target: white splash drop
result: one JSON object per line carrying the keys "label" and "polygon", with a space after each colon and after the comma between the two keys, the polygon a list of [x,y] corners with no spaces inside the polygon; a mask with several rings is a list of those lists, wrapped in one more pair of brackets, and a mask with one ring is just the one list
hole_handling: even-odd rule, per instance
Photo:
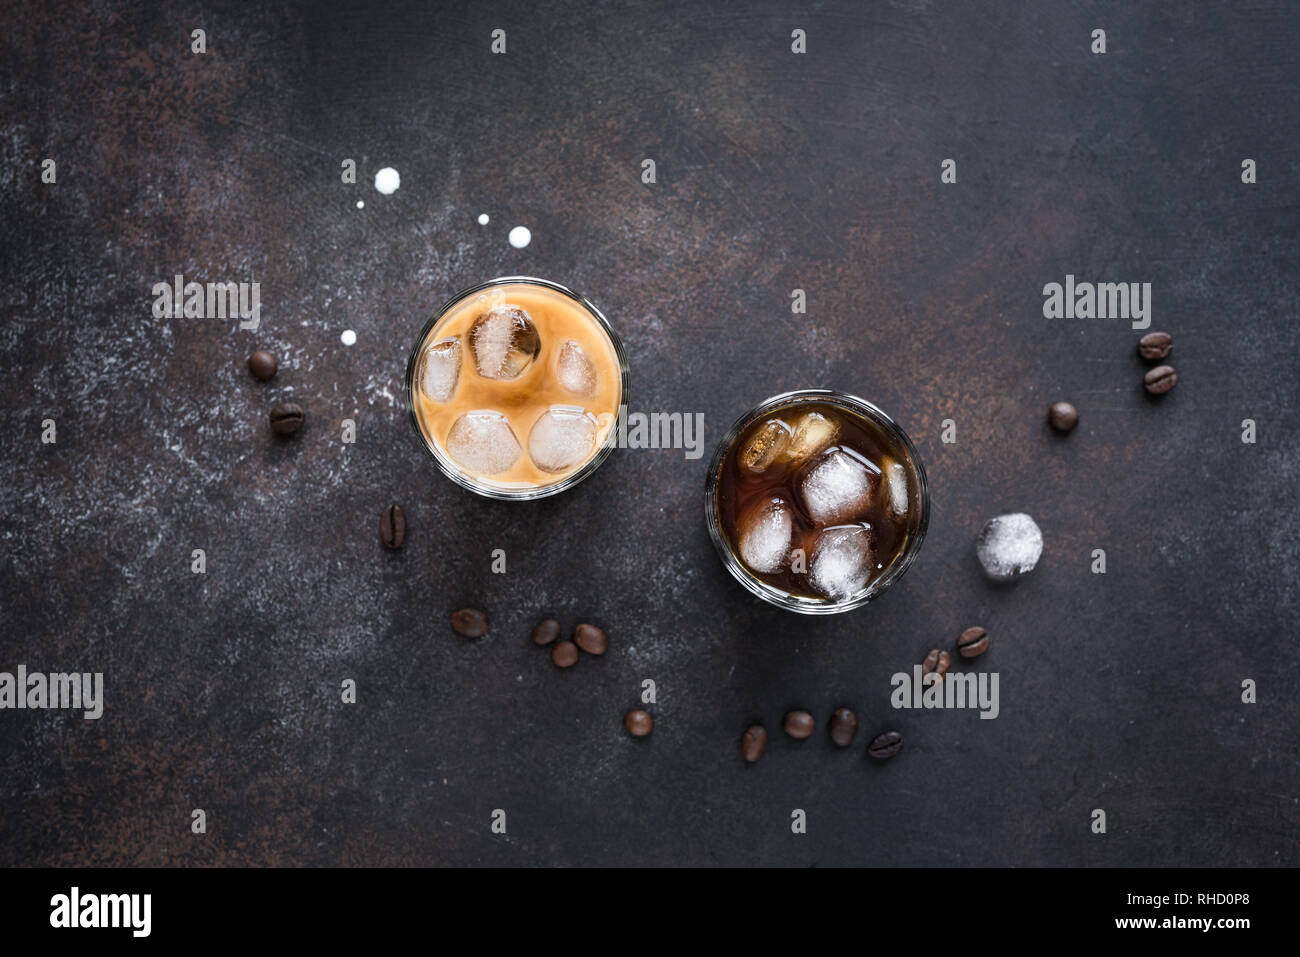
{"label": "white splash drop", "polygon": [[364,208],[364,200],[358,200],[356,204],[356,208],[360,209]]}
{"label": "white splash drop", "polygon": [[341,341],[346,346],[351,346],[355,344],[357,340],[357,337],[355,331],[348,329],[341,334]]}
{"label": "white splash drop", "polygon": [[477,218],[478,223],[481,225],[486,225],[490,222],[490,218],[488,214],[482,212]]}
{"label": "white splash drop", "polygon": [[531,232],[527,227],[521,226],[516,226],[509,231],[508,240],[513,247],[521,249],[529,245],[531,238]]}
{"label": "white splash drop", "polygon": [[400,175],[394,168],[386,167],[376,172],[374,183],[376,190],[385,195],[392,195],[400,186]]}

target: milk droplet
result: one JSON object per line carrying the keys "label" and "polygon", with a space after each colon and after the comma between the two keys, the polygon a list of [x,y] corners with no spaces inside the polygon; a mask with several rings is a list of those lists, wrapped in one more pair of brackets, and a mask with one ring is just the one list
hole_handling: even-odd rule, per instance
{"label": "milk droplet", "polygon": [[477,220],[480,225],[486,225],[490,222],[490,218],[488,214],[484,213],[478,216]]}
{"label": "milk droplet", "polygon": [[364,201],[362,200],[358,200],[356,204],[356,208],[360,209],[364,208]]}
{"label": "milk droplet", "polygon": [[341,334],[341,341],[346,346],[351,346],[357,341],[357,337],[355,331],[348,329]]}
{"label": "milk droplet", "polygon": [[531,238],[531,232],[527,227],[521,226],[517,226],[511,229],[508,238],[509,242],[513,247],[521,249],[529,245]]}
{"label": "milk droplet", "polygon": [[400,175],[394,168],[386,167],[376,172],[374,183],[376,190],[385,195],[389,195],[396,191],[400,185]]}

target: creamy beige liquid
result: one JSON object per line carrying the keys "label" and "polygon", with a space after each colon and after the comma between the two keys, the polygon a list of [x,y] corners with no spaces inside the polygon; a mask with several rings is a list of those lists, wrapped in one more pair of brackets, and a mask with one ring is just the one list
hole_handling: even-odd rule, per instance
{"label": "creamy beige liquid", "polygon": [[[432,329],[421,344],[414,386],[417,419],[425,438],[432,443],[443,460],[480,484],[509,489],[532,489],[552,485],[581,469],[595,456],[615,426],[622,397],[622,373],[616,349],[602,326],[580,303],[551,288],[524,283],[509,283],[483,290],[455,304]],[[471,341],[474,322],[493,309],[508,306],[521,308],[532,321],[541,344],[536,357],[515,378],[489,378],[480,373]],[[448,436],[465,413],[496,412],[505,416],[521,450],[509,466],[493,471],[469,468],[449,450]],[[539,419],[552,407],[562,407],[568,417],[585,413],[593,424],[594,439],[589,453],[557,470],[540,467],[530,452],[530,437]],[[453,337],[460,342],[460,365],[455,384],[448,398],[435,400],[423,389],[426,351]],[[560,359],[568,342],[576,343],[590,364],[587,387],[573,391],[562,382]]]}

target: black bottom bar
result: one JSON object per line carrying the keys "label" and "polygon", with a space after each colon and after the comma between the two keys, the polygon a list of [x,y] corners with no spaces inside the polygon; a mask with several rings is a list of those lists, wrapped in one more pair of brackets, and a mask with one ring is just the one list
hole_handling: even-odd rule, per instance
{"label": "black bottom bar", "polygon": [[[751,870],[716,875],[682,871],[628,871],[612,879],[606,874],[397,870],[14,870],[1,872],[0,922],[7,942],[30,939],[97,945],[117,943],[212,944],[257,942],[338,945],[422,932],[436,937],[460,925],[507,937],[512,929],[552,934],[569,921],[627,920],[634,935],[650,920],[658,939],[677,921],[708,921],[739,934],[786,920],[794,930],[810,921],[845,921],[861,932],[894,929],[941,935],[960,924],[963,934],[978,933],[989,942],[1061,940],[1211,941],[1224,947],[1251,940],[1254,933],[1284,930],[1283,906],[1293,875],[1283,870],[928,870],[839,872],[761,873]],[[86,922],[118,926],[85,927]]]}

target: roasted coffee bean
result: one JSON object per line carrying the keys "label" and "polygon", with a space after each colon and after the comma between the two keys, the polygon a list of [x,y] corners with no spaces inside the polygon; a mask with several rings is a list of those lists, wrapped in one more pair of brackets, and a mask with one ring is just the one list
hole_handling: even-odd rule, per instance
{"label": "roasted coffee bean", "polygon": [[807,711],[791,711],[786,714],[783,727],[787,734],[796,739],[806,739],[812,734],[815,728],[815,720]]}
{"label": "roasted coffee bean", "polygon": [[857,719],[853,712],[846,708],[839,708],[833,714],[829,723],[829,733],[832,740],[838,747],[848,747],[852,742],[857,732]]}
{"label": "roasted coffee bean", "polygon": [[742,738],[741,752],[745,762],[752,764],[760,759],[764,752],[767,740],[766,730],[760,725],[754,725],[746,730]]}
{"label": "roasted coffee bean", "polygon": [[1173,367],[1168,365],[1160,365],[1148,371],[1144,377],[1144,386],[1149,393],[1157,395],[1167,393],[1177,384],[1177,375]]}
{"label": "roasted coffee bean", "polygon": [[968,659],[977,657],[986,652],[989,646],[989,639],[985,628],[974,626],[964,630],[958,637],[956,644],[959,654],[964,658]]}
{"label": "roasted coffee bean", "polygon": [[562,640],[553,645],[551,652],[551,659],[556,666],[562,668],[569,668],[578,662],[579,654],[578,647],[570,640]]}
{"label": "roasted coffee bean", "polygon": [[1140,339],[1138,347],[1139,353],[1142,358],[1152,360],[1165,359],[1172,350],[1172,336],[1165,332],[1152,332],[1145,335]]}
{"label": "roasted coffee bean", "polygon": [[923,675],[936,672],[940,675],[946,674],[949,669],[951,660],[948,652],[935,649],[926,655],[926,657],[923,662]]}
{"label": "roasted coffee bean", "polygon": [[897,731],[890,731],[881,734],[871,741],[868,747],[868,754],[873,758],[882,760],[894,757],[903,748],[903,738]]}
{"label": "roasted coffee bean", "polygon": [[537,624],[532,632],[532,640],[535,645],[543,646],[552,643],[557,639],[560,629],[559,623],[553,619],[546,619]]}
{"label": "roasted coffee bean", "polygon": [[393,504],[382,510],[380,518],[380,538],[384,545],[391,549],[400,549],[404,543],[406,532],[406,525],[403,511],[399,505]]}
{"label": "roasted coffee bean", "polygon": [[464,608],[451,613],[451,625],[454,631],[466,638],[475,638],[480,637],[487,632],[487,620],[485,614],[477,609]]}
{"label": "roasted coffee bean", "polygon": [[274,406],[270,412],[269,417],[272,430],[278,434],[285,435],[295,433],[303,424],[305,415],[301,407],[294,403],[281,403]]}
{"label": "roasted coffee bean", "polygon": [[260,380],[267,381],[275,375],[279,364],[272,354],[264,350],[257,350],[248,358],[248,366],[251,374]]}
{"label": "roasted coffee bean", "polygon": [[654,722],[652,716],[646,711],[638,709],[627,712],[624,719],[624,725],[629,734],[635,737],[645,737],[652,731]]}
{"label": "roasted coffee bean", "polygon": [[1050,426],[1058,432],[1067,433],[1071,431],[1076,427],[1079,417],[1077,409],[1071,404],[1067,402],[1057,402],[1050,407],[1048,417]]}
{"label": "roasted coffee bean", "polygon": [[579,624],[575,629],[573,640],[585,652],[595,655],[604,655],[608,647],[608,639],[604,631],[594,626],[587,624]]}

